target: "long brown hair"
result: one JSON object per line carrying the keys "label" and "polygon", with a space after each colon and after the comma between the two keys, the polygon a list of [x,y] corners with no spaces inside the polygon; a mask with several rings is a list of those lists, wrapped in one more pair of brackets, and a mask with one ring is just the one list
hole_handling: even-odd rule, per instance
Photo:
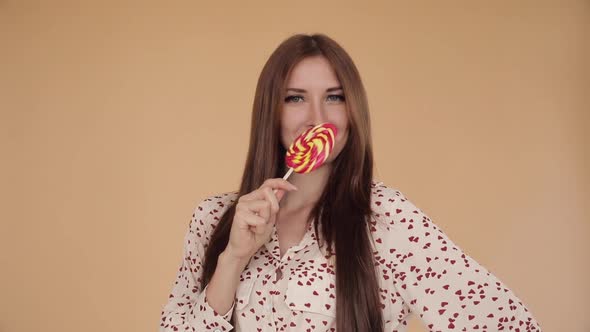
{"label": "long brown hair", "polygon": [[[370,207],[373,160],[367,97],[358,71],[351,58],[339,44],[324,34],[296,34],[283,41],[272,54],[263,68],[258,81],[253,105],[249,149],[238,194],[238,198],[258,188],[266,179],[282,177],[285,171],[284,158],[285,150],[280,141],[280,112],[285,94],[287,80],[294,66],[305,57],[322,55],[330,62],[343,89],[345,97],[349,122],[349,133],[347,142],[333,163],[329,178],[320,198],[310,213],[310,218],[315,218],[315,235],[319,234],[317,226],[321,225],[321,234],[327,245],[326,251],[336,256],[336,309],[337,331],[344,332],[351,331],[383,331],[382,316],[374,259],[367,222],[372,212]],[[221,218],[212,235],[206,250],[201,290],[209,282],[215,270],[218,257],[228,244],[231,225],[234,217],[236,200]]]}

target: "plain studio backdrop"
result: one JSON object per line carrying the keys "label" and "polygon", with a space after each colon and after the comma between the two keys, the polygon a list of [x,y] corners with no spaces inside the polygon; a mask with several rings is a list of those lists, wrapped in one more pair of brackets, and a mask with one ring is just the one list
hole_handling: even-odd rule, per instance
{"label": "plain studio backdrop", "polygon": [[[589,77],[590,3],[586,1],[462,1],[440,2],[244,1],[239,2],[161,1],[0,1],[0,199],[0,332],[46,331],[51,332],[154,331],[158,329],[161,307],[165,304],[181,260],[183,238],[195,205],[206,196],[237,189],[247,153],[251,110],[257,78],[265,61],[281,41],[295,33],[325,33],[339,42],[355,60],[368,93],[376,161],[375,178],[401,191],[430,217],[467,253],[499,277],[522,299],[546,331],[590,332],[590,272]],[[410,331],[425,331],[418,319],[412,319]]]}

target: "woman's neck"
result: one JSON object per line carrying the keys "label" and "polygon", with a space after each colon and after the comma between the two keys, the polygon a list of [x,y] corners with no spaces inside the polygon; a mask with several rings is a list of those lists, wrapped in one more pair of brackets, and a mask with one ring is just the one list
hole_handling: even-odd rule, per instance
{"label": "woman's neck", "polygon": [[295,185],[299,190],[295,191],[287,192],[281,201],[280,204],[282,210],[287,213],[291,213],[297,211],[302,211],[311,210],[320,197],[323,191],[329,177],[331,169],[331,164],[324,164],[319,168],[309,173],[304,173],[302,174],[293,172],[288,179],[288,181]]}

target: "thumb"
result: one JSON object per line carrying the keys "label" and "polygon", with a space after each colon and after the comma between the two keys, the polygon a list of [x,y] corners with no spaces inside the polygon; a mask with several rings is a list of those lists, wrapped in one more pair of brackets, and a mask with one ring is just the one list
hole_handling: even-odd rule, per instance
{"label": "thumb", "polygon": [[280,202],[285,195],[286,193],[286,191],[281,189],[278,189],[276,195],[275,193],[278,202]]}
{"label": "thumb", "polygon": [[276,213],[275,213],[271,214],[271,215],[269,219],[268,225],[273,226],[275,225],[277,216]]}

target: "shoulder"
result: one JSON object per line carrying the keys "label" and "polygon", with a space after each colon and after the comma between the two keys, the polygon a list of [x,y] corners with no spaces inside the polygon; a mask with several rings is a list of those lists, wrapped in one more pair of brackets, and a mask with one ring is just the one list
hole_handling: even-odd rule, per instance
{"label": "shoulder", "polygon": [[235,201],[237,199],[238,193],[237,191],[232,191],[228,192],[224,192],[207,196],[198,203],[195,209],[195,214],[205,214],[210,215],[214,217],[220,217]]}
{"label": "shoulder", "polygon": [[377,243],[383,243],[391,246],[405,244],[414,245],[418,239],[422,239],[436,235],[442,232],[426,213],[419,208],[399,189],[385,185],[381,181],[372,186],[372,194],[371,205],[373,213],[372,218],[372,228],[373,236]]}
{"label": "shoulder", "polygon": [[372,185],[371,206],[374,217],[378,223],[380,223],[391,226],[404,222],[402,218],[409,217],[423,217],[425,216],[421,210],[408,199],[404,193],[397,188],[385,185],[383,182],[373,182]]}
{"label": "shoulder", "polygon": [[238,193],[237,191],[231,191],[229,192],[224,192],[208,195],[203,198],[196,203],[193,212],[190,224],[190,232],[195,234],[198,237],[208,240],[212,232],[217,225],[223,215],[237,199]]}

